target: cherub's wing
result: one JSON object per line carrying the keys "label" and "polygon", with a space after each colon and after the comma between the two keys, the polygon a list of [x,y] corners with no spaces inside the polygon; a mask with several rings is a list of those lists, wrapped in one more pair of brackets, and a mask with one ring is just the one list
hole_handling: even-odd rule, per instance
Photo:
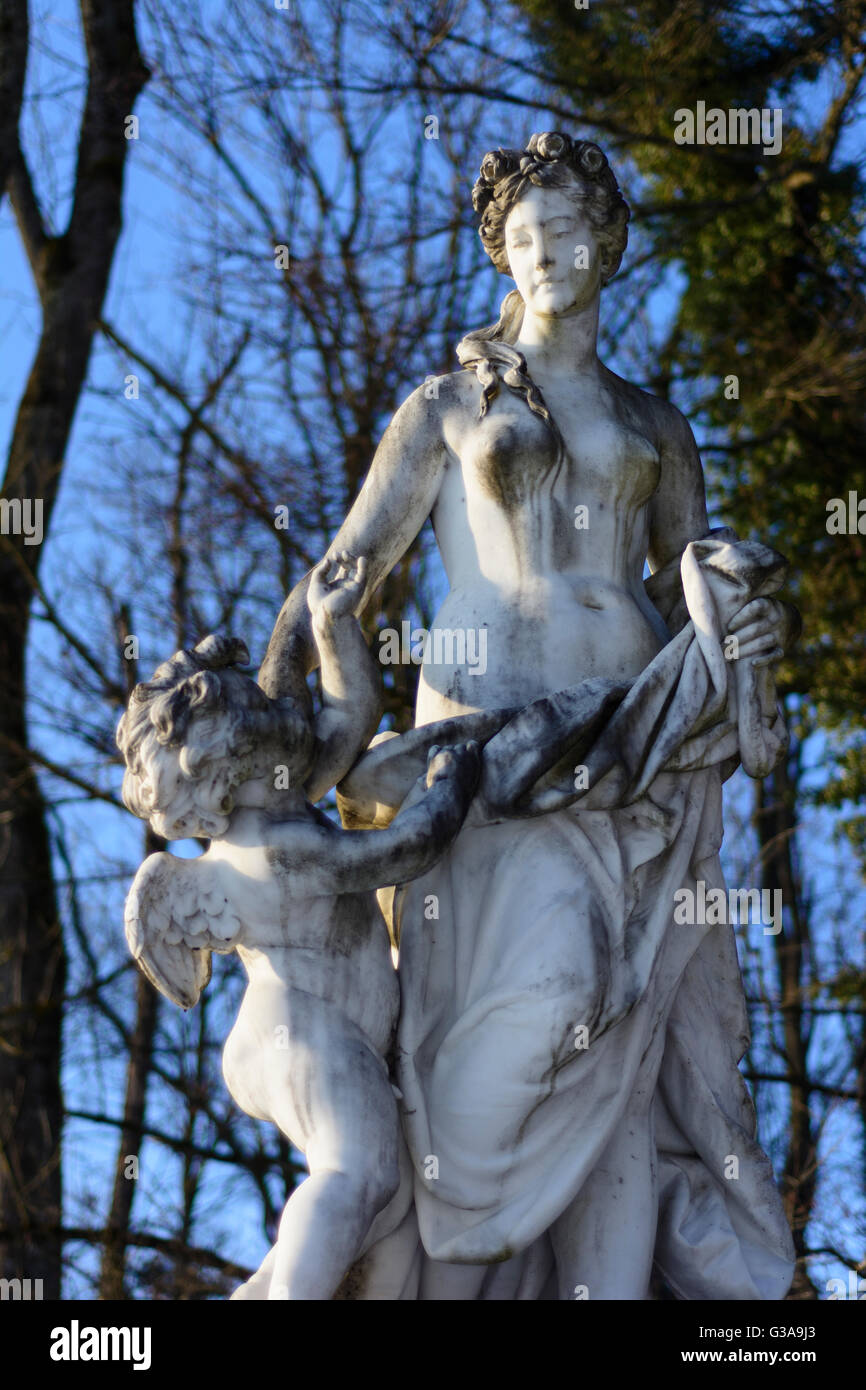
{"label": "cherub's wing", "polygon": [[211,950],[226,951],[239,936],[241,923],[220,887],[217,866],[201,859],[185,860],[164,852],[150,855],[138,870],[125,904],[125,933],[131,953],[146,976],[167,997],[186,1010],[193,1006],[211,977]]}

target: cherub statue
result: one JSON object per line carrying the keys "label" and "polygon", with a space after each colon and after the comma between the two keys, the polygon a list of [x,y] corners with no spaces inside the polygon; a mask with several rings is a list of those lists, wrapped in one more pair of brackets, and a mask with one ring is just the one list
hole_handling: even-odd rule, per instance
{"label": "cherub statue", "polygon": [[127,898],[125,918],[128,944],[141,969],[163,994],[186,1010],[194,1005],[210,977],[212,952],[239,952],[250,982],[223,1054],[223,1073],[231,1094],[247,1114],[273,1122],[307,1158],[310,1175],[292,1194],[281,1219],[276,1245],[237,1298],[331,1299],[399,1185],[400,1123],[387,1063],[398,1016],[399,987],[374,889],[409,880],[430,869],[451,843],[463,821],[478,779],[479,759],[475,743],[431,752],[427,772],[408,805],[385,830],[343,831],[307,800],[304,790],[316,747],[335,739],[351,671],[354,721],[359,698],[373,704],[378,675],[352,611],[364,581],[364,563],[344,553],[316,566],[308,603],[322,663],[323,709],[315,725],[294,699],[271,699],[235,665],[249,660],[242,641],[212,635],[158,667],[151,681],[136,686],[116,737],[127,765],[122,792],[127,806],[167,839],[210,837],[209,849],[195,860],[158,852],[143,862]]}

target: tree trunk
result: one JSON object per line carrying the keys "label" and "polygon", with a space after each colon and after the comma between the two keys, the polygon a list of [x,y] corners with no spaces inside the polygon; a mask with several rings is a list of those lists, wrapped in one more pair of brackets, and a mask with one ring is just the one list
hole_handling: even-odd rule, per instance
{"label": "tree trunk", "polygon": [[[27,749],[25,658],[31,601],[42,551],[40,542],[22,532],[21,516],[40,517],[42,534],[47,531],[120,230],[124,162],[128,147],[123,124],[148,76],[136,43],[132,0],[81,0],[88,65],[88,89],[79,133],[75,193],[67,230],[60,236],[47,235],[14,122],[2,169],[43,308],[40,340],[15,423],[2,490],[4,535],[0,536],[0,993],[0,1277],[42,1279],[44,1297],[59,1298],[61,1273],[61,1015],[65,982],[65,954],[54,889],[52,860],[43,802]],[[26,56],[26,5],[0,0],[0,97],[23,81],[22,55]]]}
{"label": "tree trunk", "polygon": [[[120,1135],[111,1205],[106,1227],[107,1232],[100,1269],[99,1295],[102,1300],[126,1300],[125,1275],[126,1253],[142,1138],[147,1082],[151,1067],[153,1042],[158,1018],[159,994],[142,972],[137,972],[136,999],[136,1021],[132,1036],[127,1071],[123,1124]],[[153,853],[164,846],[164,842],[147,832],[146,854]],[[136,1172],[130,1172],[129,1163],[133,1157],[136,1161]]]}
{"label": "tree trunk", "polygon": [[755,822],[761,849],[762,889],[781,890],[785,915],[783,929],[774,939],[781,994],[782,1030],[786,1071],[792,1079],[789,1090],[790,1114],[785,1162],[781,1180],[782,1194],[799,1262],[789,1298],[814,1299],[818,1297],[805,1268],[806,1230],[815,1199],[817,1154],[810,1110],[810,1091],[807,1058],[811,1027],[803,1009],[804,972],[807,967],[810,942],[810,926],[794,857],[797,797],[797,751],[792,742],[791,752],[765,781],[757,784]]}

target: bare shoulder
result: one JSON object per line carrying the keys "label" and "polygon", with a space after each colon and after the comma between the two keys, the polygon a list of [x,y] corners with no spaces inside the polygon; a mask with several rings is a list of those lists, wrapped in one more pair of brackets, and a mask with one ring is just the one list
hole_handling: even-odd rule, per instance
{"label": "bare shoulder", "polygon": [[283,820],[268,817],[263,828],[262,841],[266,846],[298,851],[299,860],[319,847],[333,845],[339,841],[343,833],[325,814],[311,805],[306,816]]}
{"label": "bare shoulder", "polygon": [[619,401],[634,418],[647,438],[651,440],[660,454],[693,456],[696,452],[693,434],[688,420],[674,404],[624,379],[605,366],[606,382]]}
{"label": "bare shoulder", "polygon": [[459,371],[428,377],[406,398],[394,415],[383,440],[389,457],[395,455],[404,469],[408,462],[410,475],[417,480],[425,476],[425,467],[435,463],[437,469],[449,458],[459,451],[459,444],[467,429],[479,414],[481,387],[473,371]]}
{"label": "bare shoulder", "polygon": [[291,892],[299,896],[314,895],[330,891],[332,875],[329,871],[340,859],[345,852],[343,847],[344,833],[325,816],[318,812],[314,815],[284,820],[262,817],[260,832],[260,844],[270,870],[277,873],[288,885]]}
{"label": "bare shoulder", "polygon": [[433,428],[443,432],[449,422],[455,418],[465,419],[468,412],[477,413],[481,397],[481,388],[475,373],[464,368],[454,372],[429,376],[406,399],[394,417],[395,424],[401,416],[414,420],[427,419]]}
{"label": "bare shoulder", "polygon": [[650,530],[649,559],[653,572],[678,555],[689,541],[706,534],[708,525],[702,464],[690,425],[684,415],[671,403],[627,382],[607,369],[608,385],[632,423],[656,448],[661,463],[658,483],[650,504]]}

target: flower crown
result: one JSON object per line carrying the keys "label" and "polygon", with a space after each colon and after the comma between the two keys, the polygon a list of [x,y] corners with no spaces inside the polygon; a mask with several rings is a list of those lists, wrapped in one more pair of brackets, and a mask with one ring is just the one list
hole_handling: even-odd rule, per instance
{"label": "flower crown", "polygon": [[479,176],[472,189],[473,210],[482,215],[496,195],[496,188],[505,179],[516,173],[528,176],[545,164],[556,162],[564,163],[583,178],[601,181],[616,188],[615,178],[609,169],[607,157],[598,145],[590,141],[577,141],[560,132],[545,132],[532,135],[524,151],[500,148],[485,155],[482,161]]}

